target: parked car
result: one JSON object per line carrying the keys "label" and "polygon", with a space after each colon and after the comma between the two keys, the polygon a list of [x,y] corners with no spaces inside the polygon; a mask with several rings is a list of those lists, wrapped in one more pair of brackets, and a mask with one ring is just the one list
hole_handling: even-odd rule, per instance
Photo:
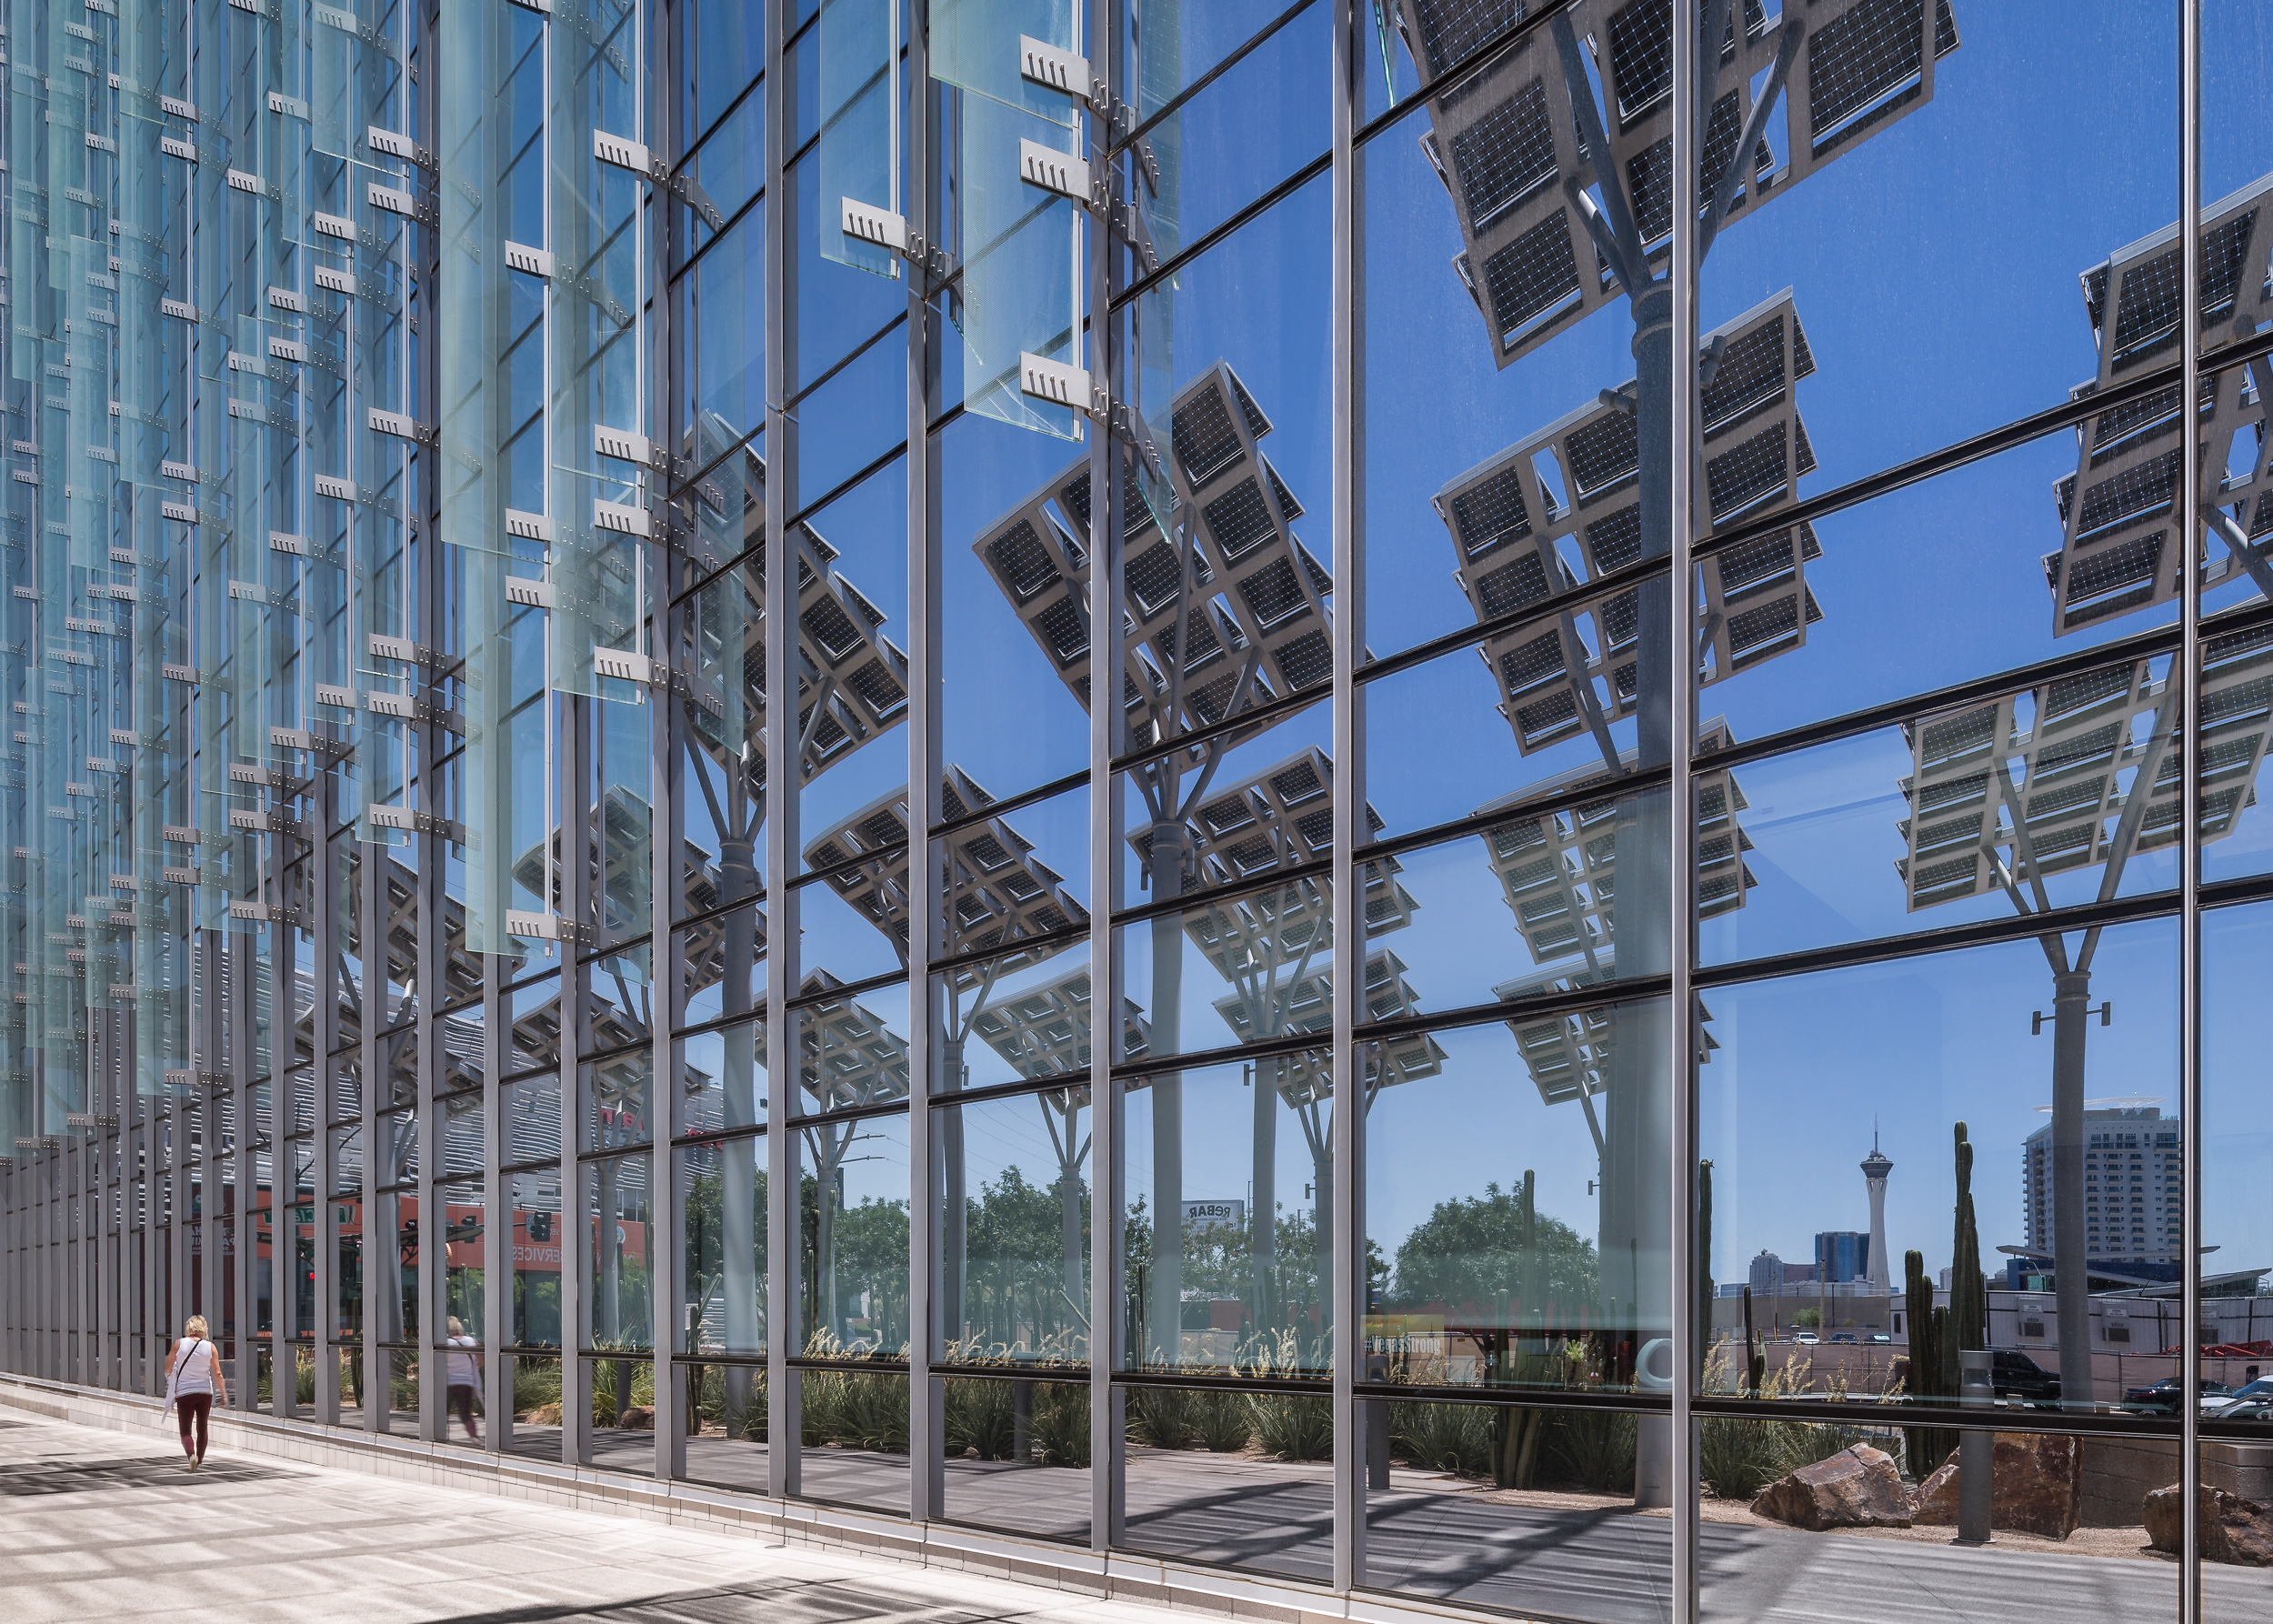
{"label": "parked car", "polygon": [[2273,1421],[2273,1398],[2236,1404],[2215,1412],[2215,1418],[2221,1421],[2240,1421],[2261,1422]]}
{"label": "parked car", "polygon": [[1868,1344],[1878,1345],[1890,1345],[1893,1339],[1890,1334],[1882,1332],[1873,1332],[1865,1337],[1864,1340]]}
{"label": "parked car", "polygon": [[1814,1346],[1818,1344],[1820,1340],[1818,1334],[1812,1330],[1797,1330],[1793,1333],[1792,1343],[1798,1346]]}
{"label": "parked car", "polygon": [[[2125,1408],[2149,1413],[2177,1415],[2184,1386],[2180,1379],[2173,1376],[2143,1387],[2128,1389],[2123,1396]],[[2231,1398],[2234,1390],[2222,1383],[2208,1378],[2201,1378],[2198,1396],[2203,1399]]]}
{"label": "parked car", "polygon": [[2038,1367],[2026,1353],[2016,1349],[1997,1349],[1992,1351],[1991,1378],[1993,1390],[1998,1398],[2031,1404],[2048,1404],[2058,1401],[2061,1388],[2059,1377]]}
{"label": "parked car", "polygon": [[1857,1344],[1859,1340],[1857,1334],[1850,1331],[1841,1331],[1831,1334],[1829,1342],[1836,1344]]}
{"label": "parked car", "polygon": [[2208,1396],[2203,1399],[2202,1409],[2206,1415],[2229,1416],[2235,1408],[2243,1405],[2273,1403],[2273,1378],[2266,1378],[2249,1382],[2227,1396]]}

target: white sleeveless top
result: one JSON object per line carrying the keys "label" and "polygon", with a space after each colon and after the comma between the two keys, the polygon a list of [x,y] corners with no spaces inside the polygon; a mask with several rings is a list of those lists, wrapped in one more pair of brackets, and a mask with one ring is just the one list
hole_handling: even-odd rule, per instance
{"label": "white sleeveless top", "polygon": [[175,1391],[178,1394],[211,1394],[214,1390],[213,1379],[214,1361],[217,1356],[212,1342],[202,1340],[186,1341],[177,1358],[174,1376]]}

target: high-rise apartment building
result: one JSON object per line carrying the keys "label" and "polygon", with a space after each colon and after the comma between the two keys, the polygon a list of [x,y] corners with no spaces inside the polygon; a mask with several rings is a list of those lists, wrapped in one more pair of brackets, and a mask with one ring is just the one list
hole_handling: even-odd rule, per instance
{"label": "high-rise apartment building", "polygon": [[[2083,1186],[2089,1259],[2120,1275],[2124,1262],[2169,1265],[2182,1256],[2185,1161],[2181,1121],[2163,1116],[2158,1106],[2126,1106],[2087,1110]],[[2052,1126],[2048,1124],[2028,1136],[2022,1145],[2025,1241],[2032,1253],[2049,1258],[2053,1245]]]}

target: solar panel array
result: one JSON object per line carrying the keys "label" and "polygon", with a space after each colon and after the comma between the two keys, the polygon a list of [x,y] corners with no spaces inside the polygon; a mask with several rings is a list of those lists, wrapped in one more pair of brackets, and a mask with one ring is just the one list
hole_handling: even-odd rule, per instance
{"label": "solar panel array", "polygon": [[[1914,770],[1900,783],[1911,814],[1898,824],[1907,853],[1898,863],[1911,911],[2100,864],[2174,843],[2178,835],[2181,755],[2178,741],[2159,735],[2167,702],[2176,711],[2168,674],[2156,676],[2157,660],[2119,663],[1907,724]],[[2205,648],[2202,688],[2200,838],[2207,844],[2232,833],[2238,812],[2250,804],[2273,720],[2273,633],[2259,630],[2213,640]],[[2129,848],[2119,844],[2118,831],[2144,776],[2146,800]]]}
{"label": "solar panel array", "polygon": [[[1516,613],[1641,557],[1638,454],[1634,419],[1623,407],[1599,403],[1569,415],[1448,483],[1433,500],[1456,545],[1456,578],[1480,622]],[[1795,404],[1795,384],[1816,369],[1788,289],[1705,336],[1726,341],[1717,365],[1700,390],[1701,447],[1705,477],[1699,535],[1757,518],[1794,497],[1797,478],[1817,466]],[[1500,708],[1526,756],[1630,715],[1637,704],[1638,594],[1631,588],[1547,623],[1536,622],[1487,637],[1479,649],[1502,695]],[[1822,614],[1805,580],[1805,566],[1821,554],[1812,526],[1804,523],[1708,556],[1700,564],[1699,681],[1705,687],[1799,647]]]}
{"label": "solar panel array", "polygon": [[[1497,362],[1503,366],[1626,290],[1617,287],[1565,188],[1595,186],[1598,162],[1581,138],[1552,31],[1541,25],[1465,82],[1431,99],[1424,149],[1451,196],[1465,246],[1452,263],[1484,317]],[[1736,194],[1732,214],[1788,186],[1932,98],[1936,61],[1959,43],[1947,0],[1816,0],[1779,15],[1803,17],[1807,31],[1780,103]],[[1602,83],[1610,162],[1654,263],[1667,255],[1672,220],[1670,0],[1584,0],[1571,8],[1573,28]],[[1735,146],[1781,39],[1756,0],[1729,8],[1720,73],[1700,160],[1700,185],[1708,185]],[[1397,24],[1424,82],[1445,75],[1527,12],[1519,0],[1396,0]]]}
{"label": "solar panel array", "polygon": [[[2178,593],[2182,554],[2172,545],[2182,466],[2179,391],[2176,386],[2087,419],[2077,426],[2078,469],[2057,481],[2054,494],[2063,529],[2061,548],[2043,560],[2054,600],[2055,636],[2173,600]],[[2080,400],[2125,382],[2140,368],[2175,360],[2182,332],[2178,228],[2174,226],[2118,253],[2080,278],[2099,356],[2097,375],[2072,393]],[[2202,504],[2226,512],[2260,557],[2273,543],[2273,474],[2267,432],[2267,399],[2273,391],[2273,368],[2261,359],[2248,368],[2202,377],[2195,420],[2202,449]],[[2201,231],[2201,322],[2206,339],[2224,329],[2244,336],[2273,314],[2273,175],[2268,175],[2203,212]],[[2242,568],[2224,544],[2208,544],[2205,583],[2217,584]]]}
{"label": "solar panel array", "polygon": [[[1007,950],[988,966],[963,966],[951,972],[957,989],[976,984],[982,977],[1040,962],[1063,948],[1063,942],[1021,952],[1015,945],[1023,938],[1049,935],[1087,923],[1086,908],[1064,890],[1062,877],[1034,856],[1033,846],[997,816],[957,828],[940,841],[947,866],[943,948],[948,956],[1003,947]],[[909,959],[911,911],[908,793],[899,787],[863,807],[816,837],[806,848],[805,860],[846,902],[891,939],[904,964]],[[995,798],[951,763],[942,776],[942,815],[951,823],[985,809]]]}
{"label": "solar panel array", "polygon": [[[887,617],[833,567],[839,555],[802,521],[793,527],[797,562],[799,638],[796,666],[802,769],[807,780],[896,726],[906,708],[909,678],[907,657],[880,631]],[[762,550],[687,597],[682,667],[688,673],[690,736],[724,770],[746,772],[754,794],[765,789],[761,737],[766,714],[763,536],[751,538]],[[742,450],[699,483],[713,494],[740,479],[744,511],[764,514],[766,470],[761,457]]]}
{"label": "solar panel array", "polygon": [[[1086,965],[1047,982],[1001,997],[975,1013],[971,1029],[1025,1078],[1064,1077],[1086,1079],[1093,1060],[1092,1028],[1093,981]],[[1149,1048],[1149,1029],[1136,1003],[1124,998],[1124,1057],[1140,1058]]]}
{"label": "solar panel array", "polygon": [[[1272,426],[1231,367],[1218,361],[1173,397],[1166,454],[1174,515],[1165,525],[1148,510],[1135,463],[1126,452],[1125,620],[1122,696],[1132,749],[1221,721],[1236,708],[1327,682],[1331,677],[1330,576],[1291,530],[1303,509],[1257,446]],[[1085,567],[1089,555],[1089,481],[1086,461],[1074,464],[979,536],[974,548],[1067,688],[1087,707],[1091,686],[1091,617]]]}
{"label": "solar panel array", "polygon": [[[1293,978],[1275,989],[1272,1012],[1279,1033],[1330,1034],[1333,1022],[1331,971],[1320,968]],[[1368,1089],[1438,1075],[1446,1059],[1445,1052],[1432,1037],[1418,1035],[1364,1044]],[[1316,1105],[1333,1097],[1331,1072],[1318,1050],[1305,1050],[1257,1061],[1257,1070],[1291,1107]],[[1407,977],[1407,966],[1393,953],[1382,948],[1366,958],[1363,1020],[1379,1021],[1417,1014],[1418,997]],[[1237,993],[1215,1000],[1215,1007],[1244,1043],[1274,1033],[1257,1033],[1252,1002]]]}
{"label": "solar panel array", "polygon": [[[1510,1018],[1507,1023],[1543,1103],[1550,1106],[1602,1093],[1607,1085],[1618,1028],[1616,1004],[1607,1002],[1573,1012]],[[1598,973],[1573,967],[1540,977],[1520,977],[1494,987],[1495,996],[1506,1003],[1601,987],[1609,997],[1617,997],[1615,978],[1607,969]],[[1697,1062],[1704,1065],[1719,1045],[1707,1028],[1713,1017],[1700,1003]]]}
{"label": "solar panel array", "polygon": [[[909,1073],[908,1045],[873,1013],[849,997],[837,997],[801,1007],[796,1023],[800,1052],[800,1081],[814,1114],[892,1103],[907,1098]],[[809,972],[801,987],[801,997],[829,993],[844,984],[824,969]]]}
{"label": "solar panel array", "polygon": [[[1567,792],[1572,801],[1562,808],[1519,817],[1487,829],[1481,839],[1532,960],[1544,967],[1569,958],[1582,958],[1585,974],[1607,977],[1614,973],[1615,900],[1618,825],[1632,810],[1632,797],[1617,793],[1617,779],[1600,767],[1588,767],[1536,785],[1479,809]],[[1699,770],[1693,777],[1697,797],[1697,903],[1699,918],[1712,918],[1743,907],[1747,892],[1757,884],[1742,856],[1754,847],[1736,817],[1747,805],[1731,773]],[[1725,748],[1732,739],[1725,721],[1716,717],[1699,728],[1699,754]],[[1577,799],[1597,787],[1607,792],[1598,799]],[[1637,756],[1630,749],[1621,758],[1629,764]]]}

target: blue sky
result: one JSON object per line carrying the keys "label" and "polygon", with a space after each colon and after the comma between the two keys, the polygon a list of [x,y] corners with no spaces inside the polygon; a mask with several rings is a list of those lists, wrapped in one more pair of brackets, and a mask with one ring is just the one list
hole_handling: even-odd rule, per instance
{"label": "blue sky", "polygon": [[[1813,494],[2061,400],[2096,365],[2078,275],[2177,216],[2176,8],[1956,1],[1962,47],[1938,65],[1935,99],[1722,236],[1702,278],[1707,327],[1789,286],[1818,365],[1797,400],[1821,467],[1801,487]],[[1949,1122],[1972,1123],[1984,1242],[2019,1240],[2018,1147],[2048,1096],[2049,1040],[2028,1034],[2050,989],[2040,949],[2030,944],[1712,994],[1717,1054],[1704,1078],[1705,1150],[1721,1163],[1716,1272],[1728,1278],[1761,1247],[1804,1258],[1816,1229],[1864,1227],[1860,1173],[1875,1113],[1896,1168],[1887,1203],[1892,1244],[1947,1263]],[[1449,202],[1420,152],[1415,116],[1367,149],[1365,513],[1369,647],[1383,654],[1467,622],[1449,540],[1427,499],[1448,479],[1632,373],[1623,309],[1602,312],[1502,372],[1448,262],[1460,245]],[[2143,615],[2058,641],[2039,559],[2060,542],[2051,486],[2074,467],[2074,440],[2062,435],[1824,520],[1809,580],[1825,613],[1804,648],[1706,692],[1701,705],[1745,739],[2140,629]],[[1744,769],[1755,887],[1744,910],[1704,933],[1708,961],[1998,916],[1988,899],[1908,916],[1894,867],[1908,749],[1888,733]],[[968,550],[970,538],[1080,453],[1073,445],[968,418],[946,436],[947,755],[1002,795],[1085,765],[1087,726]],[[1321,178],[1181,274],[1172,296],[1175,380],[1228,359],[1277,426],[1263,447],[1310,512],[1297,527],[1322,562],[1330,557],[1327,186]],[[1519,757],[1483,665],[1467,650],[1380,686],[1370,699],[1370,798],[1393,832],[1433,824],[1589,759],[1580,746]],[[1425,1177],[1377,1185],[1377,1232],[1390,1241],[1441,1193],[1473,1192],[1537,1165],[1548,1209],[1580,1218],[1592,1161],[1577,1116],[1541,1108],[1504,1040],[1397,1105],[1396,1133],[1436,1138]],[[1212,222],[1317,152],[1327,7],[1316,6],[1273,47],[1274,74],[1233,73],[1187,111],[1178,135],[1185,216]],[[1392,946],[1429,1009],[1476,1002],[1529,964],[1477,842],[1407,859],[1420,913]],[[2095,996],[2114,998],[2115,1025],[2090,1032],[2091,1093],[2175,1098],[2177,937],[2154,925],[2107,937]],[[2205,8],[2205,191],[2212,200],[2273,169],[2266,10],[2221,0]],[[816,521],[904,641],[904,476],[896,465]],[[2273,1263],[2273,1188],[2263,1138],[2217,1138],[2211,1173],[2228,1260]],[[905,778],[896,735],[807,790],[809,832]],[[1086,795],[1013,819],[1084,895]],[[1325,706],[1234,753],[1222,772],[1241,775],[1330,737]],[[1187,60],[1204,62],[1277,7],[1191,8]],[[2273,837],[2261,807],[2205,859],[2212,875],[2262,871]],[[1206,1001],[1187,994],[1187,1042],[1222,1042]],[[2140,859],[2126,888],[2168,885],[2168,860]],[[1482,1112],[1505,1120],[1508,1135],[1457,1131]],[[2235,1030],[2218,1026],[2211,1058],[2245,1052]],[[807,960],[836,930],[813,920]],[[863,413],[881,433],[897,399]],[[859,275],[826,265],[807,284]]]}

